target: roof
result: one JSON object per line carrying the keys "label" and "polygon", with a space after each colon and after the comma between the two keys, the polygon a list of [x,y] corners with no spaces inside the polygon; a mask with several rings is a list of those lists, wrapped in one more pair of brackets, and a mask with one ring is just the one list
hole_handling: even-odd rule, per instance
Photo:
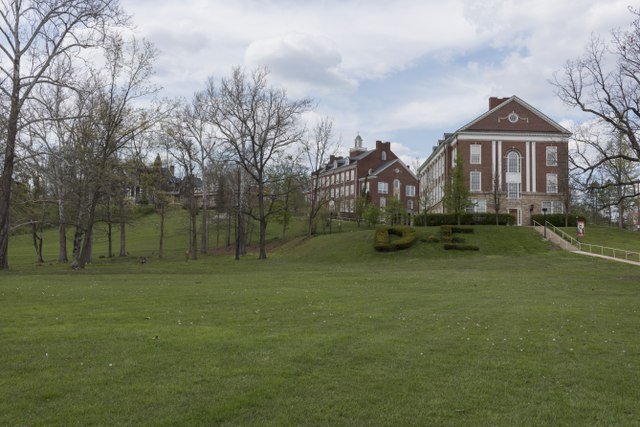
{"label": "roof", "polygon": [[368,175],[370,176],[374,176],[378,175],[383,172],[383,171],[396,164],[401,166],[408,172],[417,180],[418,179],[414,172],[409,168],[399,159],[392,159],[394,160],[387,161],[381,164],[373,171]]}

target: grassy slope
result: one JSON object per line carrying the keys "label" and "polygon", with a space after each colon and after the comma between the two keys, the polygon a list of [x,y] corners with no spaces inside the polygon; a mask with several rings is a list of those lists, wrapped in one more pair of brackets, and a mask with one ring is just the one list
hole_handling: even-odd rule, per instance
{"label": "grassy slope", "polygon": [[[640,232],[627,230],[621,230],[613,227],[593,225],[587,225],[585,235],[581,240],[582,242],[597,245],[619,249],[623,249],[631,251],[640,252]],[[562,228],[566,233],[575,237],[576,230],[573,228]]]}
{"label": "grassy slope", "polygon": [[[372,231],[355,231],[290,241],[272,252],[265,263],[249,257],[237,262],[225,255],[184,262],[177,249],[172,260],[141,265],[131,260],[97,263],[78,273],[52,264],[34,268],[20,247],[26,259],[13,270],[0,276],[0,343],[0,393],[11,398],[0,399],[0,424],[17,425],[459,425],[628,425],[640,422],[640,393],[634,381],[640,373],[639,268],[565,253],[549,246],[530,230],[522,228],[479,227],[466,241],[481,245],[478,253],[445,252],[436,244],[420,243],[406,252],[380,254],[372,250]],[[132,229],[130,250],[150,250]],[[437,229],[420,229],[421,236],[436,234]]]}

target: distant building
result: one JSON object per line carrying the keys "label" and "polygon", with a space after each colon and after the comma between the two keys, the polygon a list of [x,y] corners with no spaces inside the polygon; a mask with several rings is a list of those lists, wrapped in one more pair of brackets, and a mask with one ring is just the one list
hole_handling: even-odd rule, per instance
{"label": "distant building", "polygon": [[355,217],[356,201],[357,197],[367,197],[369,202],[384,209],[391,198],[397,198],[411,216],[418,212],[418,177],[391,151],[390,142],[376,141],[375,149],[368,150],[364,148],[362,138],[358,135],[355,139],[355,144],[347,157],[341,157],[331,156],[330,161],[320,170],[315,175],[315,179],[320,179],[320,189],[328,202],[330,210],[340,216],[347,217]]}
{"label": "distant building", "polygon": [[446,212],[443,203],[445,183],[449,178],[458,154],[463,156],[463,168],[473,204],[471,211],[482,212],[494,212],[498,200],[499,213],[511,213],[519,225],[530,223],[531,214],[540,214],[544,208],[548,214],[564,212],[568,189],[568,147],[569,131],[516,96],[508,98],[489,98],[489,110],[454,132],[446,134],[419,169],[420,184],[423,209],[428,212]]}

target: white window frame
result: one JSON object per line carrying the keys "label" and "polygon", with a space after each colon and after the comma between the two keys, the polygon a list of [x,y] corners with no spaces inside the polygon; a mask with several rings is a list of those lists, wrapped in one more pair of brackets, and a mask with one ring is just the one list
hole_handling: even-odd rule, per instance
{"label": "white window frame", "polygon": [[468,212],[477,213],[486,213],[486,200],[484,199],[473,199],[473,198],[469,201],[473,204],[465,210]]}
{"label": "white window frame", "polygon": [[541,206],[542,209],[546,208],[548,214],[560,214],[564,213],[564,207],[562,202],[560,201],[542,201]]}
{"label": "white window frame", "polygon": [[379,181],[378,184],[378,193],[381,194],[388,194],[389,191],[387,182]]}
{"label": "white window frame", "polygon": [[558,165],[557,152],[557,146],[547,146],[546,149],[546,166],[556,166]]}
{"label": "white window frame", "polygon": [[477,171],[471,171],[470,174],[470,192],[481,192],[481,172]]}
{"label": "white window frame", "polygon": [[508,173],[521,173],[521,157],[519,153],[515,151],[512,151],[507,154],[506,171]]}
{"label": "white window frame", "polygon": [[551,194],[555,194],[558,193],[558,175],[554,173],[547,173],[546,176],[546,192]]}
{"label": "white window frame", "polygon": [[481,164],[481,145],[479,144],[471,144],[470,147],[470,164]]}
{"label": "white window frame", "polygon": [[522,187],[521,183],[517,182],[508,182],[507,185],[507,199],[520,199],[521,197],[521,187]]}
{"label": "white window frame", "polygon": [[413,185],[406,185],[405,188],[405,195],[408,197],[415,197],[416,191],[416,187]]}

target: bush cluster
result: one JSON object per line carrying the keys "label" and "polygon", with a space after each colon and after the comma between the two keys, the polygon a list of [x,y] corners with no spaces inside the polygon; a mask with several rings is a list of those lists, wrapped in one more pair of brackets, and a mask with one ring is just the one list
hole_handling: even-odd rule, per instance
{"label": "bush cluster", "polygon": [[444,249],[447,250],[451,250],[470,251],[478,251],[479,247],[475,245],[467,245],[455,243],[445,243],[444,245]]}
{"label": "bush cluster", "polygon": [[[376,251],[386,252],[409,248],[417,241],[417,234],[414,228],[406,226],[386,226],[384,227],[380,227],[376,229],[374,241],[374,247]],[[392,235],[400,237],[392,241],[391,238]]]}
{"label": "bush cluster", "polygon": [[[445,214],[423,213],[424,214],[419,214],[414,217],[414,225],[419,226],[458,225],[458,217],[454,214]],[[496,225],[496,217],[495,213],[465,213],[460,216],[460,224],[465,225]],[[499,225],[512,225],[515,223],[515,219],[509,214],[504,213],[498,215],[498,221]]]}
{"label": "bush cluster", "polygon": [[440,227],[441,235],[441,240],[444,244],[444,250],[479,250],[479,247],[474,245],[464,245],[465,239],[461,237],[455,236],[453,234],[469,234],[474,232],[474,228],[467,226],[461,226],[441,225]]}
{"label": "bush cluster", "polygon": [[[565,214],[547,214],[546,216],[542,214],[534,214],[531,218],[536,221],[540,224],[544,224],[545,216],[547,221],[557,227],[565,227]],[[568,221],[566,226],[573,227],[577,227],[577,220],[579,219],[584,220],[584,218],[580,218],[575,216],[576,215],[569,214],[567,218]]]}

